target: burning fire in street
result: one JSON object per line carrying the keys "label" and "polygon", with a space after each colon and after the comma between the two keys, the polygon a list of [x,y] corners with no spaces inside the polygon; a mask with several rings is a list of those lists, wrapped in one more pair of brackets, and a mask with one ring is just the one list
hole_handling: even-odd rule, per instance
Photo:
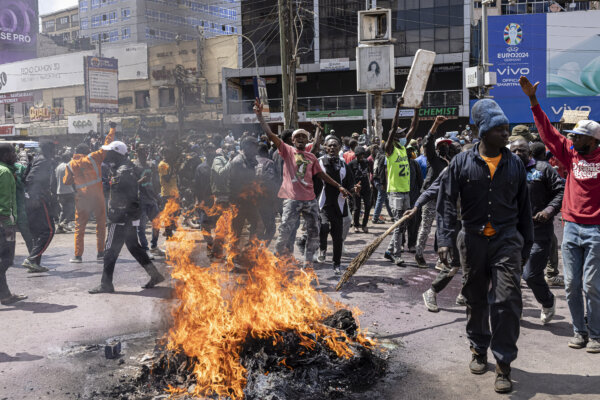
{"label": "burning fire in street", "polygon": [[[183,367],[191,381],[180,385],[181,379],[172,383],[164,380],[169,393],[239,399],[249,396],[245,392],[249,379],[250,357],[270,359],[261,363],[260,372],[265,378],[277,370],[293,374],[295,369],[304,368],[307,361],[321,359],[324,353],[335,362],[355,362],[374,350],[375,343],[360,331],[350,312],[313,287],[318,278],[312,270],[301,270],[289,260],[280,259],[258,241],[247,243],[240,254],[249,266],[245,275],[233,273],[236,250],[232,245],[234,237],[231,225],[237,210],[215,207],[206,214],[220,216],[215,231],[216,238],[222,240],[225,259],[213,261],[208,265],[198,265],[194,255],[198,245],[189,231],[178,230],[167,243],[168,263],[173,266],[172,276],[176,283],[175,291],[178,302],[173,311],[173,325],[168,333],[166,348],[160,361],[150,370],[150,374],[167,374],[165,370],[173,370],[172,364],[185,359],[184,366],[177,366],[179,373]],[[177,218],[179,207],[175,201],[170,201],[154,223],[169,227]]]}

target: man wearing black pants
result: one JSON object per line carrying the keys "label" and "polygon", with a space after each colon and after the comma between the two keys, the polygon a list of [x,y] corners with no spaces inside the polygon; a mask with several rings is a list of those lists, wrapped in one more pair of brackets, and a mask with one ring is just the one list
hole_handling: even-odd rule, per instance
{"label": "man wearing black pants", "polygon": [[[360,192],[354,195],[352,206],[353,210],[353,222],[355,233],[359,233],[361,228],[363,233],[368,233],[367,223],[368,223],[371,207],[371,191],[369,179],[369,167],[368,162],[366,159],[366,151],[362,146],[357,146],[354,151],[356,158],[349,163],[348,165],[352,172],[355,182],[360,185]],[[362,223],[360,222],[361,208],[361,198],[364,205],[364,214],[362,219]]]}
{"label": "man wearing black pants", "polygon": [[44,141],[40,143],[41,153],[37,155],[29,165],[26,173],[25,184],[25,191],[26,207],[30,231],[33,238],[33,246],[28,257],[24,261],[23,266],[33,273],[49,271],[46,267],[41,266],[41,259],[53,238],[55,231],[55,225],[54,221],[57,216],[58,204],[55,195],[57,187],[56,177],[54,173],[56,166],[53,158],[55,151],[55,144],[50,141]]}
{"label": "man wearing black pants", "polygon": [[542,306],[542,310],[540,318],[543,324],[549,323],[555,315],[555,297],[550,290],[544,276],[544,271],[550,254],[552,237],[554,235],[553,222],[554,216],[561,210],[565,184],[556,171],[550,164],[544,161],[537,161],[531,157],[529,143],[521,138],[511,143],[510,150],[520,158],[527,170],[527,184],[530,194],[534,227],[534,242],[529,259],[525,265],[523,273],[523,278],[533,293],[536,299]]}
{"label": "man wearing black pants", "polygon": [[441,259],[446,265],[456,229],[457,203],[459,196],[463,228],[458,234],[457,243],[465,281],[462,292],[467,302],[467,332],[473,355],[469,368],[473,374],[484,374],[487,369],[487,350],[489,346],[497,362],[496,369],[495,391],[501,393],[511,392],[510,365],[516,358],[518,350],[516,344],[520,330],[520,318],[522,310],[522,296],[520,287],[521,267],[529,256],[533,241],[533,225],[526,173],[522,161],[505,147],[509,141],[508,120],[499,106],[492,99],[482,99],[473,106],[472,117],[479,129],[481,140],[472,150],[457,155],[450,164],[447,175],[441,182],[437,205],[438,217],[438,252]]}
{"label": "man wearing black pants", "polygon": [[102,147],[107,152],[104,162],[111,167],[109,206],[107,210],[107,215],[109,222],[104,257],[104,268],[100,286],[89,291],[90,294],[105,293],[113,293],[114,289],[112,281],[115,265],[124,243],[129,251],[148,273],[151,279],[142,288],[152,288],[165,279],[157,270],[145,251],[139,243],[136,229],[140,222],[141,212],[138,183],[139,179],[135,171],[135,166],[127,159],[127,148],[125,144],[119,141],[114,141]]}

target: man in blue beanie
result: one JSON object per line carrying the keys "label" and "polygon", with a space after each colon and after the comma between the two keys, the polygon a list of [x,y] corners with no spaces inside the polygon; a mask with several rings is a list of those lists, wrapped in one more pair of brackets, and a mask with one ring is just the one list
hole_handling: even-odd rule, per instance
{"label": "man in blue beanie", "polygon": [[472,150],[458,154],[450,164],[447,175],[441,182],[437,203],[439,256],[446,265],[456,227],[457,201],[459,197],[463,226],[457,237],[457,244],[464,275],[463,295],[467,304],[467,335],[471,343],[472,359],[469,368],[473,374],[484,374],[487,369],[487,351],[489,346],[497,362],[496,369],[495,391],[499,393],[511,392],[510,365],[517,357],[517,343],[522,306],[522,296],[520,287],[521,267],[529,256],[533,241],[533,223],[525,169],[521,160],[507,149],[509,135],[507,118],[496,102],[490,99],[482,99],[472,107],[472,118],[478,127],[481,140]]}

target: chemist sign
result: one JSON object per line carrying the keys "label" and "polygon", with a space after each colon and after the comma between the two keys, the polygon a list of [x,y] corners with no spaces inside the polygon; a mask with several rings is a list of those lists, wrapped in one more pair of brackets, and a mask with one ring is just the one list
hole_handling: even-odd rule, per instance
{"label": "chemist sign", "polygon": [[118,85],[118,60],[114,58],[107,58],[91,56],[86,56],[84,59],[84,68],[85,94],[88,113],[117,113],[119,96]]}

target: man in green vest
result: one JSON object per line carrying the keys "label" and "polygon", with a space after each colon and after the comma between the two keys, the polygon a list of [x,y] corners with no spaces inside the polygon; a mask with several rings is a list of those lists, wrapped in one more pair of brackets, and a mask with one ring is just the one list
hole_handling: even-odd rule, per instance
{"label": "man in green vest", "polygon": [[[412,138],[417,128],[419,120],[419,110],[415,109],[410,128],[407,133],[406,128],[398,129],[399,117],[399,112],[404,100],[399,96],[397,103],[392,126],[385,144],[385,149],[387,169],[387,188],[388,196],[393,215],[396,220],[400,219],[406,210],[410,209],[410,166],[405,146]],[[405,226],[400,226],[394,230],[392,238],[386,251],[384,257],[399,266],[405,266],[404,262],[401,257],[401,240]]]}
{"label": "man in green vest", "polygon": [[9,143],[2,143],[0,146],[0,303],[3,305],[9,305],[26,298],[26,296],[11,294],[7,284],[6,275],[6,270],[14,263],[15,245],[15,238],[17,219],[17,211],[16,182],[14,174],[11,168],[15,163],[17,159],[15,149]]}

